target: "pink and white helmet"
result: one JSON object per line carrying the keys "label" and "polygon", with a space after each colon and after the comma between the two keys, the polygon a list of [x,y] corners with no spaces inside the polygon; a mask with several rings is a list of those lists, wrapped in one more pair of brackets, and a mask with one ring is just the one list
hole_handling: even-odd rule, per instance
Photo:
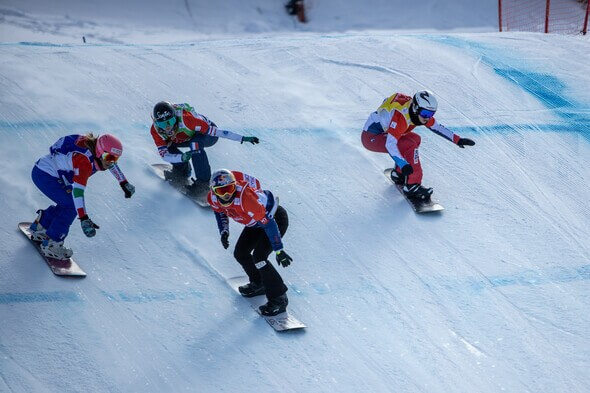
{"label": "pink and white helmet", "polygon": [[112,135],[108,134],[105,134],[98,137],[96,141],[95,156],[95,160],[97,163],[100,170],[110,169],[114,166],[119,158],[122,154],[122,145],[119,139]]}
{"label": "pink and white helmet", "polygon": [[96,157],[105,158],[106,155],[109,154],[113,156],[117,159],[122,155],[123,148],[121,143],[119,139],[112,135],[108,134],[105,134],[98,137],[96,143],[96,150],[95,148]]}

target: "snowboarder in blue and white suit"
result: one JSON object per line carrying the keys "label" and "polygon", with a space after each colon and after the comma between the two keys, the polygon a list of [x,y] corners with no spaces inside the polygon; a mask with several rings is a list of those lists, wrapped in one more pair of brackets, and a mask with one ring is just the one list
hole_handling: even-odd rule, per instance
{"label": "snowboarder in blue and white suit", "polygon": [[88,237],[94,236],[99,227],[88,217],[85,206],[84,192],[89,177],[98,171],[109,169],[118,181],[125,194],[125,198],[130,198],[135,191],[135,187],[129,183],[116,163],[122,152],[122,143],[115,137],[106,133],[96,138],[91,134],[85,135],[70,135],[61,138],[50,147],[50,153],[37,161],[32,171],[32,179],[36,186],[48,197],[56,203],[43,210],[38,210],[38,216],[31,226],[32,240],[41,242],[40,249],[44,256],[59,259],[69,259],[74,252],[64,246],[64,239],[68,234],[70,226],[77,215],[80,220],[83,232]]}

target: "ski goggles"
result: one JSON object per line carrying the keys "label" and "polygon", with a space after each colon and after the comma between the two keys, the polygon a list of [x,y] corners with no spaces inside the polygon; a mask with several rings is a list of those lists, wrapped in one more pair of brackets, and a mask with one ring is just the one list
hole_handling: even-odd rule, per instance
{"label": "ski goggles", "polygon": [[225,185],[217,186],[212,187],[213,192],[218,196],[223,198],[227,198],[227,197],[232,195],[235,193],[236,187],[235,183],[230,183]]}
{"label": "ski goggles", "polygon": [[111,153],[106,152],[101,155],[101,159],[104,164],[107,168],[109,168],[115,165],[119,158],[120,157]]}
{"label": "ski goggles", "polygon": [[155,121],[156,124],[158,128],[163,129],[170,128],[168,127],[173,127],[176,123],[176,117],[173,117],[169,119],[164,121]]}
{"label": "ski goggles", "polygon": [[422,108],[418,108],[417,114],[421,117],[427,119],[429,119],[434,116],[435,112],[435,111],[430,110]]}

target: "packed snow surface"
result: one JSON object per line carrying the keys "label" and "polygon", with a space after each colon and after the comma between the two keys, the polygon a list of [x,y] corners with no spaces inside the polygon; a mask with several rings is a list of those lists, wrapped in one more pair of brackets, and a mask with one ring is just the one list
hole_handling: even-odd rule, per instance
{"label": "packed snow surface", "polygon": [[[214,2],[182,1],[26,2],[7,0],[0,5],[0,259],[0,392],[586,392],[590,390],[590,209],[586,206],[590,197],[590,54],[588,37],[495,32],[495,1],[424,1],[418,6],[399,1],[310,1],[309,25],[298,25],[283,11],[281,2],[267,0]],[[232,222],[229,251],[221,246],[213,212],[197,207],[154,175],[149,164],[162,161],[149,134],[151,108],[159,100],[190,103],[222,128],[261,138],[257,146],[222,140],[207,150],[212,167],[236,169],[254,175],[282,201],[291,222],[283,243],[294,260],[288,269],[278,268],[289,287],[290,311],[307,324],[308,329],[277,334],[224,281],[242,273],[231,252],[242,227]],[[86,190],[88,215],[100,226],[96,238],[85,238],[76,219],[66,242],[88,276],[84,279],[56,278],[16,226],[51,203],[31,182],[30,173],[35,162],[61,135],[90,132],[116,134],[125,146],[120,166],[138,191],[128,200],[109,173],[93,175]],[[394,92],[410,93],[427,87],[439,98],[438,121],[477,144],[464,150],[421,127],[424,182],[446,209],[442,214],[418,216],[381,172],[393,164],[388,155],[369,152],[359,142],[366,117]]]}

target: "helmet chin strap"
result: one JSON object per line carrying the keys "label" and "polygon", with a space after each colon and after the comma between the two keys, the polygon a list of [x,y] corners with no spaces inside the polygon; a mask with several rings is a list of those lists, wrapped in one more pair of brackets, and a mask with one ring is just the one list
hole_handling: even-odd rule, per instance
{"label": "helmet chin strap", "polygon": [[411,104],[409,109],[410,119],[414,125],[425,125],[428,120],[425,122],[421,122],[420,118],[419,117],[414,110],[414,104]]}
{"label": "helmet chin strap", "polygon": [[154,125],[157,131],[162,135],[162,134],[166,136],[166,138],[171,138],[177,133],[178,127],[178,121],[171,127],[173,128],[169,131],[159,128],[155,123],[154,121]]}
{"label": "helmet chin strap", "polygon": [[228,206],[232,203],[235,198],[235,193],[226,201],[222,199],[222,198],[218,196],[218,198],[220,202],[220,204],[224,206]]}
{"label": "helmet chin strap", "polygon": [[103,166],[101,159],[97,157],[95,157],[95,160],[94,160],[97,165],[99,170],[103,171],[107,169]]}

